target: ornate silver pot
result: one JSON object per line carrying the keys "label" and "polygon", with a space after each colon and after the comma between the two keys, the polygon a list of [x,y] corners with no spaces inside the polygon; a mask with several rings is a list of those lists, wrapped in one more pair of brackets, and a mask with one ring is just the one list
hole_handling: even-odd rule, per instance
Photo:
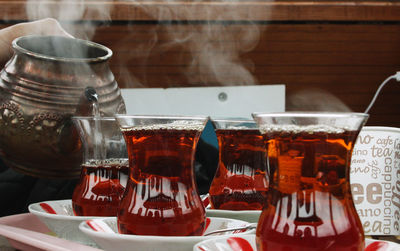
{"label": "ornate silver pot", "polygon": [[0,156],[6,165],[26,174],[39,177],[52,178],[73,178],[79,176],[82,155],[80,141],[76,136],[70,119],[72,115],[85,115],[80,113],[80,99],[86,87],[90,86],[94,87],[98,95],[99,107],[102,115],[111,116],[116,113],[125,113],[125,105],[117,84],[108,64],[112,51],[107,47],[88,41],[73,38],[52,36],[24,36],[13,41],[14,54],[0,73]]}

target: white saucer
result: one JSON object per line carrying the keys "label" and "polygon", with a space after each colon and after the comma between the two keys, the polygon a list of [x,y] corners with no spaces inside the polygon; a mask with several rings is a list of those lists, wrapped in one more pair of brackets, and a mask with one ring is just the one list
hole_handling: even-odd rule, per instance
{"label": "white saucer", "polygon": [[218,217],[236,219],[246,221],[251,223],[255,223],[259,221],[258,220],[262,211],[260,210],[244,210],[238,211],[228,210],[212,209],[206,208],[206,213],[207,217]]}
{"label": "white saucer", "polygon": [[[129,250],[152,251],[156,250],[169,251],[183,251],[192,250],[194,245],[199,242],[209,239],[216,238],[223,236],[239,236],[247,234],[255,233],[254,229],[245,231],[240,233],[234,233],[226,232],[218,235],[202,236],[153,236],[137,235],[119,234],[117,228],[117,222],[116,218],[109,218],[105,219],[98,219],[82,222],[79,227],[82,232],[91,238],[103,249],[109,251],[122,251]],[[238,220],[222,218],[215,218],[209,217],[210,221],[206,228],[205,233],[216,230],[234,227],[244,226],[248,224],[248,222]]]}
{"label": "white saucer", "polygon": [[207,217],[218,217],[236,219],[246,221],[251,223],[255,223],[259,221],[258,220],[262,211],[263,210],[229,210],[215,209],[211,209],[211,207],[208,194],[204,194],[206,195],[201,195],[201,198],[204,206],[206,210],[206,213]]}
{"label": "white saucer", "polygon": [[55,237],[53,233],[34,215],[30,213],[26,213],[22,214],[18,214],[2,217],[0,219],[0,251],[15,251],[19,250],[30,251],[64,251],[69,250],[80,251],[102,251],[96,248],[59,238]]}
{"label": "white saucer", "polygon": [[[257,251],[255,240],[255,236],[253,233],[252,235],[236,236],[226,236],[215,239],[206,240],[198,243],[193,247],[193,251],[236,251],[240,250],[251,251]],[[374,251],[400,251],[400,245],[396,243],[392,242],[378,240],[366,239],[365,242],[365,250]]]}
{"label": "white saucer", "polygon": [[36,216],[52,231],[59,237],[68,240],[91,246],[97,247],[97,245],[89,238],[82,234],[79,230],[79,224],[84,221],[92,219],[101,218],[105,217],[85,216],[75,216],[72,209],[72,200],[57,200],[55,201],[48,201],[30,204],[28,208],[29,212]]}

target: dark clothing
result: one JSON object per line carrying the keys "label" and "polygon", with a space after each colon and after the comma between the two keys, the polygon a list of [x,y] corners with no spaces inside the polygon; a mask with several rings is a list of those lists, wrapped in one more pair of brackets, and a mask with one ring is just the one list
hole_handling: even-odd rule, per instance
{"label": "dark clothing", "polygon": [[[43,179],[25,175],[4,166],[4,164],[0,162],[0,194],[1,198],[0,209],[0,217],[3,216],[28,212],[28,208],[29,204],[37,202],[52,200],[71,199],[74,188],[79,179],[71,179],[67,180],[57,179]],[[200,195],[208,192],[210,184],[214,176],[218,162],[218,152],[216,148],[208,144],[201,139],[197,146],[195,166],[196,179]]]}
{"label": "dark clothing", "polygon": [[27,212],[29,204],[37,202],[50,200],[71,199],[73,190],[78,181],[77,179],[71,180],[45,179],[41,179],[22,174],[9,168],[0,173],[0,193],[2,200],[0,207],[0,216],[2,216]]}
{"label": "dark clothing", "polygon": [[204,194],[208,193],[212,179],[213,179],[217,168],[219,158],[218,153],[218,149],[202,140],[200,140],[198,144],[195,156],[195,167],[196,181],[198,186],[199,194]]}

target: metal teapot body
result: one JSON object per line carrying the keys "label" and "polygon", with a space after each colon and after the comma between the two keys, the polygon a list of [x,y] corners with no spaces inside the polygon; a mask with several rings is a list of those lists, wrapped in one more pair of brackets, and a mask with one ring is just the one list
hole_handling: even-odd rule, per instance
{"label": "metal teapot body", "polygon": [[94,87],[98,95],[98,101],[101,114],[107,116],[111,116],[116,113],[125,113],[125,105],[114,77],[108,65],[108,61],[112,55],[111,50],[104,46],[88,41],[73,38],[53,36],[24,36],[13,41],[14,54],[0,74],[0,156],[6,165],[26,174],[39,177],[52,178],[74,178],[79,176],[82,155],[80,141],[74,135],[74,130],[70,119],[72,115],[84,115],[79,113],[79,99],[87,86]]}

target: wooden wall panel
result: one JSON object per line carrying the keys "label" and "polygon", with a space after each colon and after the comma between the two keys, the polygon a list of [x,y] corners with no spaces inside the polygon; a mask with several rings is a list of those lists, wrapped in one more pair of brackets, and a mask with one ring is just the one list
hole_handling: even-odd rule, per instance
{"label": "wooden wall panel", "polygon": [[[93,20],[97,30],[92,40],[110,47],[115,52],[110,64],[121,88],[130,87],[161,87],[229,85],[256,83],[261,84],[285,84],[287,92],[287,109],[319,109],[324,105],[333,109],[339,109],[334,104],[334,97],[340,100],[352,110],[360,112],[366,108],[378,86],[385,78],[400,70],[400,1],[381,0],[309,1],[302,0],[228,1],[182,1],[178,2],[164,1],[101,1],[91,0],[85,2],[86,11],[82,17],[64,16],[62,23],[84,34],[86,25]],[[384,88],[371,112],[370,125],[400,126],[400,85],[392,81]],[[28,19],[25,0],[0,0],[0,11],[3,15],[3,26]],[[73,8],[79,5],[80,1],[68,1],[61,6],[58,1],[49,0],[42,3],[42,7]],[[91,10],[104,7],[110,8],[109,19],[105,23],[102,15],[93,15]],[[156,16],[162,11],[172,11],[174,23]],[[246,30],[259,30],[259,37],[246,36]],[[250,73],[245,78],[237,75],[244,68]],[[218,69],[218,75],[213,72],[214,67]],[[231,12],[237,14],[233,20]],[[194,15],[181,15],[189,12]],[[28,3],[34,6],[34,0]],[[232,56],[231,51],[238,52]]]}
{"label": "wooden wall panel", "polygon": [[[302,105],[292,96],[298,93],[322,92],[335,96],[354,111],[361,112],[367,107],[379,84],[387,77],[400,70],[400,24],[394,23],[381,24],[369,23],[288,23],[257,23],[260,33],[259,41],[252,50],[240,52],[233,60],[239,62],[254,76],[258,84],[285,84],[287,89],[287,110],[309,108],[309,104]],[[189,67],[193,60],[197,59],[203,48],[197,47],[193,50],[190,46],[193,41],[189,39],[182,43],[174,43],[173,37],[183,38],[189,33],[195,38],[201,38],[204,24],[164,25],[146,24],[126,25],[117,24],[99,27],[93,40],[108,46],[115,52],[110,65],[121,87],[163,87],[233,85],[242,84],[240,77],[236,82],[229,64],[219,64],[214,61],[217,56],[224,56],[224,48],[246,44],[246,38],[241,35],[246,24],[214,24],[206,29],[216,33],[223,27],[223,35],[230,39],[219,41],[217,36],[211,36],[209,45],[220,49],[199,65],[200,70]],[[370,125],[400,126],[400,85],[392,81],[385,87],[371,112]],[[220,71],[219,79],[231,81],[218,81],[209,69],[207,62],[217,64]],[[321,94],[318,100],[313,101],[318,109],[322,103],[326,102],[326,107],[337,108]]]}
{"label": "wooden wall panel", "polygon": [[[154,0],[138,0],[132,1],[120,0],[88,0],[84,1],[78,0],[61,1],[55,0],[38,1],[24,0],[0,0],[0,13],[3,13],[3,19],[12,20],[27,20],[27,9],[34,9],[39,7],[46,10],[56,10],[52,12],[46,11],[47,17],[62,18],[69,21],[84,20],[110,20],[119,21],[134,20],[138,21],[165,20],[188,20],[192,21],[203,20],[221,20],[230,21],[233,17],[237,20],[258,21],[268,21],[272,20],[279,21],[305,21],[324,20],[335,21],[339,20],[352,21],[356,20],[369,21],[391,21],[400,19],[400,3],[396,0],[259,0],[242,0],[238,1],[212,0],[195,1],[189,0],[174,1]],[[76,15],[60,15],[60,12],[67,10],[81,10],[85,10],[82,16]],[[35,12],[38,19],[40,14]]]}

